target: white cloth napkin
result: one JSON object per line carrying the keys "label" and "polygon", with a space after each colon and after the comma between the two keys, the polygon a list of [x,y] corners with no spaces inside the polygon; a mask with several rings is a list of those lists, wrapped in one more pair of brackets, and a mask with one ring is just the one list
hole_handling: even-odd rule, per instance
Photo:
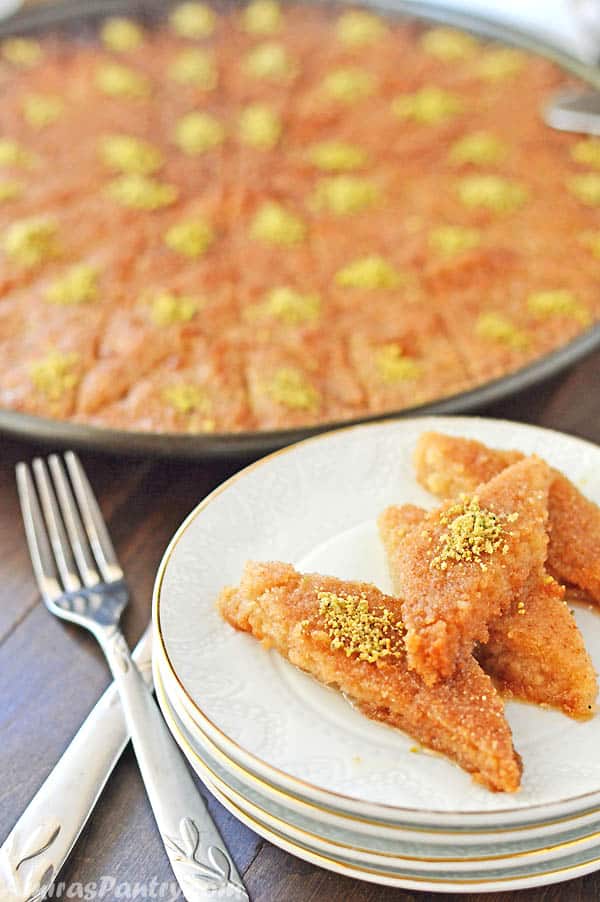
{"label": "white cloth napkin", "polygon": [[463,12],[467,10],[506,25],[511,25],[535,35],[565,50],[587,62],[596,62],[600,54],[600,0],[435,0],[438,4]]}
{"label": "white cloth napkin", "polygon": [[14,13],[21,5],[22,0],[0,0],[0,20],[5,18]]}

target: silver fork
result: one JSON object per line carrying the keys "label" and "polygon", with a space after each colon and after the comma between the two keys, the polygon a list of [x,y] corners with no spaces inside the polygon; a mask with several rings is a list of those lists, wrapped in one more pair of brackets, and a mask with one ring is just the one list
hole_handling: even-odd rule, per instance
{"label": "silver fork", "polygon": [[[188,902],[210,899],[214,902],[225,898],[248,899],[245,888],[201,797],[145,683],[133,660],[119,625],[120,616],[128,601],[128,590],[99,507],[83,468],[75,454],[67,451],[64,464],[57,455],[50,456],[47,463],[39,457],[33,461],[33,478],[26,464],[20,463],[17,468],[17,482],[30,554],[38,585],[47,608],[55,615],[86,628],[95,636],[103,650],[119,691],[126,721],[145,785],[161,836],[174,873]],[[37,898],[43,899],[48,890],[48,885]]]}

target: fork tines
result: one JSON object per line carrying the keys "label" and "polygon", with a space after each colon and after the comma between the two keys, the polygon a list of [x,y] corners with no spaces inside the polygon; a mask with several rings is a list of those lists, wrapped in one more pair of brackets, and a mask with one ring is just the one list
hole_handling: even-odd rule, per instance
{"label": "fork tines", "polygon": [[26,463],[18,463],[16,470],[17,484],[27,540],[34,570],[40,591],[46,601],[52,601],[64,594],[104,583],[112,583],[124,578],[98,504],[79,459],[72,451],[64,454],[64,461],[54,453],[46,461],[37,457],[32,464],[33,475]]}

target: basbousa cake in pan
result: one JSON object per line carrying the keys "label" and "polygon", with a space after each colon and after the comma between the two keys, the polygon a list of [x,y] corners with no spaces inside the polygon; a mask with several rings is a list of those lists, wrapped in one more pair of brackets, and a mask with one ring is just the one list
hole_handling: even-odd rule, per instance
{"label": "basbousa cake in pan", "polygon": [[96,37],[7,38],[0,47],[0,342],[3,358],[0,403],[5,408],[54,418],[134,430],[203,433],[295,427],[401,409],[468,389],[513,370],[565,343],[598,319],[600,259],[600,142],[545,128],[539,110],[568,77],[548,60],[456,31],[383,18],[371,11],[257,1],[246,7],[215,9],[200,3],[183,3],[156,25],[115,17],[100,23]]}

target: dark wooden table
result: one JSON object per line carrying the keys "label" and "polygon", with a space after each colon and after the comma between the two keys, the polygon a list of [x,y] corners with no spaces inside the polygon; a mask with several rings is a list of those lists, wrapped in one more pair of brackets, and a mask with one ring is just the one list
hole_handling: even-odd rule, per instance
{"label": "dark wooden table", "polygon": [[[108,681],[107,668],[94,641],[76,628],[71,628],[51,617],[40,603],[24,541],[14,483],[14,464],[50,449],[1,438],[0,495],[0,841],[52,767]],[[240,461],[206,464],[201,462],[128,460],[83,454],[84,463],[96,489],[134,596],[123,621],[128,640],[136,641],[148,619],[153,578],[164,547],[183,517],[207,492],[242,465]],[[130,749],[122,759],[61,877],[76,898],[81,885],[112,878],[119,883],[167,884],[172,878]],[[208,801],[254,902],[378,902],[454,898],[387,889],[337,876],[289,856],[245,828],[209,797]],[[600,352],[557,381],[485,412],[490,415],[536,423],[600,442]],[[600,873],[565,884],[518,893],[454,897],[491,902],[495,900],[590,900],[600,898]],[[119,898],[117,887],[103,899]]]}

